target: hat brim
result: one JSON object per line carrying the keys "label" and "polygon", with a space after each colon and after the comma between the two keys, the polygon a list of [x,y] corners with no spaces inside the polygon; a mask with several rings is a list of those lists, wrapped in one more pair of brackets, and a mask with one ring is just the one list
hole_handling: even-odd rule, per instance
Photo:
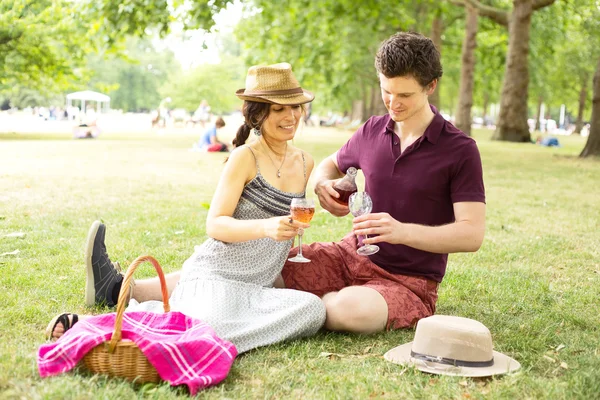
{"label": "hat brim", "polygon": [[513,372],[520,368],[520,363],[510,357],[493,350],[494,356],[494,365],[487,367],[458,367],[415,359],[411,355],[412,342],[391,349],[385,353],[384,358],[389,361],[398,364],[409,366],[413,366],[421,371],[433,374],[470,377],[484,377],[503,374]]}
{"label": "hat brim", "polygon": [[272,96],[274,95],[256,96],[250,96],[244,95],[245,89],[240,89],[236,91],[236,96],[242,100],[266,103],[282,105],[290,105],[288,106],[305,104],[313,101],[315,96],[310,91],[303,90],[302,94],[282,95]]}

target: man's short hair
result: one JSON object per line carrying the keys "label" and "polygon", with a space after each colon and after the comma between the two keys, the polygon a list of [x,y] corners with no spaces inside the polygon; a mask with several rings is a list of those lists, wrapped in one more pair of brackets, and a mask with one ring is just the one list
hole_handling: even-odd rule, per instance
{"label": "man's short hair", "polygon": [[440,54],[432,40],[416,32],[399,32],[390,37],[382,43],[377,53],[375,60],[375,65],[377,72],[382,74],[388,78],[392,78],[404,76],[412,76],[424,87],[431,83],[435,79],[439,79],[443,72],[440,60]]}
{"label": "man's short hair", "polygon": [[218,117],[215,122],[215,124],[217,128],[221,128],[225,126],[225,122],[222,117]]}

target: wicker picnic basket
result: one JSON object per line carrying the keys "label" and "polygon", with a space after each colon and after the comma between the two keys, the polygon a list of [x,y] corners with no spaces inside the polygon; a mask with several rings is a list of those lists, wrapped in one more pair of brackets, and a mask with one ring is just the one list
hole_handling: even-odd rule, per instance
{"label": "wicker picnic basket", "polygon": [[140,383],[152,382],[156,383],[162,380],[156,370],[133,341],[123,341],[121,332],[124,312],[129,295],[128,291],[136,268],[145,261],[152,263],[160,280],[164,310],[165,313],[170,311],[167,286],[163,272],[157,260],[150,256],[140,256],[130,264],[126,272],[122,286],[119,294],[114,331],[110,340],[95,347],[86,354],[82,361],[85,368],[94,373],[123,378]]}

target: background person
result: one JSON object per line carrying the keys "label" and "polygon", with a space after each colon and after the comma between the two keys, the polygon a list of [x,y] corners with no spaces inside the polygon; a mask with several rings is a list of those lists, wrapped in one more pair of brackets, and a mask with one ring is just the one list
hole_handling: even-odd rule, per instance
{"label": "background person", "polygon": [[194,113],[193,122],[199,122],[204,129],[206,124],[210,122],[211,118],[211,108],[207,101],[207,100],[203,99],[200,104]]}
{"label": "background person", "polygon": [[225,126],[225,121],[220,117],[216,119],[215,124],[208,128],[204,133],[202,137],[198,143],[195,147],[202,151],[215,152],[226,152],[230,150],[228,145],[218,140],[217,131]]}

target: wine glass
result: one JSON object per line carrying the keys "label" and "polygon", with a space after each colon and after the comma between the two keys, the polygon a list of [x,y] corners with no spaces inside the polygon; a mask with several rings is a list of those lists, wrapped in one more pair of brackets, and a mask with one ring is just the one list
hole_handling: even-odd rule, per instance
{"label": "wine glass", "polygon": [[[367,192],[357,192],[350,195],[349,200],[349,209],[353,216],[357,217],[366,214],[370,213],[372,210],[372,200]],[[379,246],[372,244],[364,244],[356,250],[359,255],[367,256],[379,252]],[[366,234],[365,239],[369,237]]]}
{"label": "wine glass", "polygon": [[[305,223],[309,223],[312,219],[314,215],[315,211],[315,205],[313,199],[299,198],[293,198],[290,206],[292,218],[301,222]],[[299,241],[298,254],[294,257],[287,259],[290,261],[295,262],[306,263],[311,261],[302,255],[302,240],[303,230],[300,230],[298,234]]]}

